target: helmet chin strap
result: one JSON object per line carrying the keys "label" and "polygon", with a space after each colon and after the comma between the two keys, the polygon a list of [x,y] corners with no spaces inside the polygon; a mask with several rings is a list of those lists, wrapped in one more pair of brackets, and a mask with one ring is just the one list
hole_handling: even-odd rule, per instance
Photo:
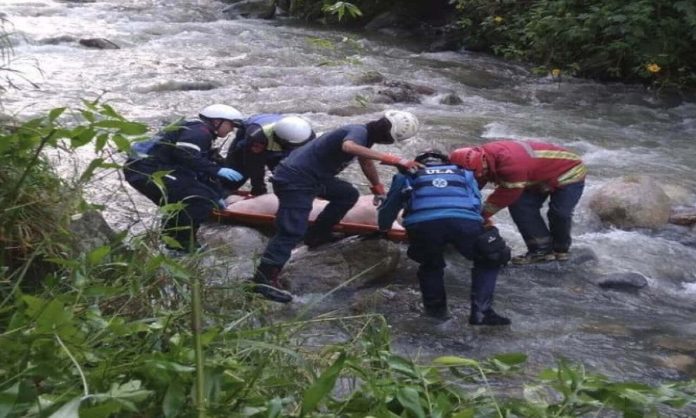
{"label": "helmet chin strap", "polygon": [[216,135],[220,135],[219,134],[218,132],[221,126],[224,122],[224,121],[225,120],[217,119],[217,123],[214,123],[214,131]]}

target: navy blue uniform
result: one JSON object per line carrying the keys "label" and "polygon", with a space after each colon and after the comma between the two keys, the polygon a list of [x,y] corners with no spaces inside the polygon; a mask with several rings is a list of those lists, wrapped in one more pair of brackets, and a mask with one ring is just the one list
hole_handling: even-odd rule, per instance
{"label": "navy blue uniform", "polygon": [[[351,184],[335,177],[357,157],[342,150],[344,141],[351,140],[357,144],[370,148],[373,144],[368,138],[368,132],[365,125],[348,125],[326,133],[296,150],[278,164],[273,175],[273,189],[279,200],[279,206],[275,221],[278,233],[270,240],[260,263],[282,268],[289,258],[292,250],[305,236],[329,234],[333,226],[337,224],[357,201],[359,196],[358,190]],[[308,217],[316,196],[328,200],[328,204],[318,216],[312,227],[308,233]]]}
{"label": "navy blue uniform", "polygon": [[408,257],[419,263],[417,274],[426,311],[446,310],[447,302],[443,278],[446,265],[443,254],[445,248],[449,243],[463,256],[475,262],[472,270],[471,297],[472,311],[476,310],[482,312],[491,308],[499,267],[477,261],[476,239],[485,232],[480,214],[481,206],[481,195],[472,172],[464,170],[454,165],[429,165],[412,175],[396,174],[393,179],[385,201],[378,209],[378,223],[381,231],[390,229],[400,210],[404,209],[403,224],[407,231],[409,240]]}
{"label": "navy blue uniform", "polygon": [[[225,182],[229,188],[236,190],[249,180],[251,184],[251,195],[256,196],[267,193],[265,181],[265,168],[272,172],[279,162],[290,154],[293,149],[284,146],[274,139],[273,125],[285,116],[279,114],[258,114],[244,120],[228,150],[226,161],[226,165],[236,170],[244,176],[242,180],[232,183]],[[260,152],[254,152],[253,145],[262,145],[264,150]]]}
{"label": "navy blue uniform", "polygon": [[[207,219],[224,194],[214,178],[221,167],[211,160],[212,143],[216,137],[212,127],[200,120],[189,120],[181,123],[181,128],[177,130],[158,134],[151,142],[150,146],[143,148],[144,154],[130,156],[124,168],[125,178],[130,184],[156,204],[161,206],[170,203],[180,202],[184,204],[183,209],[165,219],[165,234],[177,240],[185,249],[195,244],[195,234],[201,223]],[[160,189],[152,180],[152,175],[157,172],[166,172],[161,179],[164,185],[164,196]],[[140,149],[134,145],[134,149]]]}

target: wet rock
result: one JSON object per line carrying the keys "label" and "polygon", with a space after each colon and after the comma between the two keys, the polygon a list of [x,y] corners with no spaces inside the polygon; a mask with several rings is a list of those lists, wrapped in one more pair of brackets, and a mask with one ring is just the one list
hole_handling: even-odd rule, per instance
{"label": "wet rock", "polygon": [[118,45],[104,38],[90,38],[86,39],[80,39],[79,44],[86,47],[100,49],[121,49]]}
{"label": "wet rock", "polygon": [[38,41],[38,43],[46,45],[56,45],[62,43],[72,43],[78,41],[75,37],[67,35],[62,35],[64,36],[51,37],[42,39]]}
{"label": "wet rock", "polygon": [[209,81],[180,81],[170,80],[165,82],[149,85],[137,87],[136,91],[144,93],[151,92],[174,91],[202,91],[215,89],[219,87],[220,83]]}
{"label": "wet rock", "polygon": [[372,84],[383,83],[386,79],[384,75],[377,71],[368,71],[363,73],[355,79],[355,85]]}
{"label": "wet rock", "polygon": [[630,331],[624,324],[614,323],[598,323],[590,323],[580,326],[580,329],[585,332],[595,334],[607,335],[623,337],[627,337],[631,335]]}
{"label": "wet rock", "polygon": [[268,240],[262,233],[252,228],[241,226],[236,226],[217,224],[204,224],[198,232],[197,237],[200,242],[207,245],[211,249],[218,255],[237,257],[255,258],[263,253]]}
{"label": "wet rock", "polygon": [[679,338],[672,336],[657,336],[653,341],[654,344],[659,347],[665,349],[679,351],[692,351],[696,350],[696,339],[692,338],[691,339]]}
{"label": "wet rock", "polygon": [[428,86],[406,82],[400,81],[388,81],[383,83],[384,85],[391,88],[399,88],[404,89],[411,90],[418,94],[425,95],[432,95],[437,91],[433,88]]}
{"label": "wet rock", "polygon": [[384,240],[364,240],[358,237],[349,237],[338,242],[320,247],[310,251],[304,246],[294,250],[291,259],[284,269],[281,277],[288,282],[293,293],[305,293],[326,292],[351,280],[347,287],[355,288],[394,272],[400,258],[400,252],[398,244]]}
{"label": "wet rock", "polygon": [[696,224],[696,208],[686,208],[682,209],[675,209],[672,213],[669,218],[669,222],[673,224],[685,226],[690,226]]}
{"label": "wet rock", "polygon": [[596,284],[601,287],[606,289],[623,290],[636,290],[648,286],[648,281],[642,274],[633,272],[625,272],[623,273],[612,273],[601,276],[596,280]]}
{"label": "wet rock", "polygon": [[89,211],[72,216],[69,228],[70,232],[75,238],[75,247],[82,252],[88,252],[102,246],[109,244],[115,239],[116,235],[115,231],[109,226],[100,212],[96,211]]}
{"label": "wet rock", "polygon": [[463,100],[457,95],[453,93],[450,93],[440,98],[439,103],[447,105],[458,105],[463,103]]}
{"label": "wet rock", "polygon": [[665,367],[683,372],[688,372],[696,363],[696,359],[692,356],[681,354],[676,354],[672,355],[662,356],[656,358],[658,362],[662,364]]}
{"label": "wet rock", "polygon": [[[389,88],[378,91],[378,96],[383,96],[380,98],[376,98],[375,101],[377,103],[420,103],[420,99],[418,94],[415,91],[408,88]],[[388,99],[385,101],[384,99]]]}
{"label": "wet rock", "polygon": [[380,288],[378,289],[369,289],[358,292],[354,295],[350,304],[350,309],[353,314],[360,314],[381,312],[380,308],[392,304],[397,303],[401,306],[407,306],[402,303],[413,297],[408,298],[403,294],[405,289],[398,289]]}
{"label": "wet rock", "polygon": [[353,105],[341,107],[331,108],[326,112],[330,115],[342,116],[347,117],[362,115],[376,111],[373,106],[366,106]]}
{"label": "wet rock", "polygon": [[[693,191],[688,187],[682,185],[666,183],[660,186],[669,197],[672,203],[676,208],[674,209],[686,209],[692,204],[693,200]],[[662,146],[661,144],[658,146]]]}
{"label": "wet rock", "polygon": [[233,3],[222,10],[223,12],[232,19],[242,17],[242,18],[263,19],[271,19],[275,16],[276,6],[275,1],[271,0],[233,0],[226,3]]}
{"label": "wet rock", "polygon": [[368,23],[364,26],[365,30],[372,31],[377,31],[393,27],[398,25],[402,19],[399,15],[391,11],[387,11],[376,16]]}
{"label": "wet rock", "polygon": [[387,81],[382,84],[387,88],[378,91],[378,96],[372,101],[379,103],[420,103],[420,95],[432,95],[437,91],[431,87],[400,81]]}
{"label": "wet rock", "polygon": [[620,228],[656,228],[665,224],[669,219],[671,211],[670,199],[655,180],[647,176],[627,176],[612,180],[600,188],[590,199],[589,206],[599,217],[602,221]]}

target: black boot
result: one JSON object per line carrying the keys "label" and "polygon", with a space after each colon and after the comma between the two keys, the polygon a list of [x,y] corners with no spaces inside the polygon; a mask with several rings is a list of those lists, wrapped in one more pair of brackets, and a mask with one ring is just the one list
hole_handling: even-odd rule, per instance
{"label": "black boot", "polygon": [[292,294],[284,289],[279,279],[280,267],[267,264],[261,263],[257,268],[252,280],[254,283],[252,290],[255,292],[260,294],[267,299],[281,303],[288,303],[292,301]]}
{"label": "black boot", "polygon": [[434,319],[445,321],[451,319],[451,316],[446,305],[424,305],[424,311],[425,315]]}
{"label": "black boot", "polygon": [[304,239],[304,242],[308,249],[313,249],[325,244],[332,243],[340,240],[344,238],[344,234],[327,231],[321,231],[314,228],[310,228],[307,233]]}
{"label": "black boot", "polygon": [[506,325],[510,325],[511,323],[510,319],[499,315],[491,308],[484,311],[480,311],[476,308],[472,308],[471,313],[469,319],[469,324],[474,325],[486,325],[495,326]]}

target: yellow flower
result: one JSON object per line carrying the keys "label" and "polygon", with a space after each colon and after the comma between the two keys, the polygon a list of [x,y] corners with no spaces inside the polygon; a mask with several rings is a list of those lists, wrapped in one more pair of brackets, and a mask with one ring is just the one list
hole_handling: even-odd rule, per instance
{"label": "yellow flower", "polygon": [[504,19],[502,18],[504,17],[499,16],[495,16],[493,19],[496,24],[498,24],[502,23]]}
{"label": "yellow flower", "polygon": [[556,78],[560,76],[561,72],[562,71],[558,68],[555,68],[551,70],[551,75]]}
{"label": "yellow flower", "polygon": [[647,64],[646,67],[647,71],[654,74],[659,72],[661,71],[661,67],[658,64],[654,63],[649,63],[651,64]]}

